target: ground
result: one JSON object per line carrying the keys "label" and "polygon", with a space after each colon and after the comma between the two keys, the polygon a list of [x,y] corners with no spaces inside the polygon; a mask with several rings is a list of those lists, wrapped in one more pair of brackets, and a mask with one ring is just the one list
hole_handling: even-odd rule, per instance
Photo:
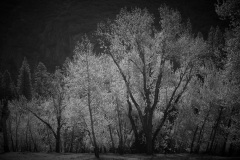
{"label": "ground", "polygon": [[[149,156],[133,154],[132,155],[128,154],[122,156],[115,154],[101,154],[100,157],[101,160],[202,160],[200,159],[207,160],[236,160],[240,159],[240,157],[224,157],[210,156],[183,154],[167,154],[169,155],[158,154],[153,156]],[[94,158],[94,154],[86,154],[60,153],[40,153],[20,152],[12,152],[8,153],[0,154],[0,160],[96,160],[96,158]]]}

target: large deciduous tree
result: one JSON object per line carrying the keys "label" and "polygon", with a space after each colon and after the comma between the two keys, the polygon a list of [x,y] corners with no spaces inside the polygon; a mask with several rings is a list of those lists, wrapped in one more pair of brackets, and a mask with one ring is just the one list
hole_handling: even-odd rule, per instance
{"label": "large deciduous tree", "polygon": [[[195,38],[184,29],[179,12],[163,6],[159,9],[160,13],[160,20],[161,30],[157,30],[153,25],[154,19],[150,13],[146,10],[136,9],[129,11],[122,9],[113,22],[102,23],[98,25],[97,35],[100,36],[100,42],[104,50],[112,59],[119,72],[127,90],[127,98],[129,113],[128,113],[135,135],[135,141],[140,141],[139,132],[136,128],[136,124],[132,117],[132,111],[134,106],[138,114],[145,139],[147,154],[152,154],[153,150],[154,142],[158,134],[169,117],[176,109],[179,101],[186,90],[192,78],[197,71],[198,67],[197,60],[197,56],[203,52],[205,48],[204,42],[199,38]],[[163,116],[159,120],[157,124],[152,123],[156,112],[161,112]]]}
{"label": "large deciduous tree", "polygon": [[100,61],[97,57],[93,55],[93,47],[88,38],[84,36],[81,43],[78,43],[75,49],[75,52],[74,59],[68,63],[67,69],[68,73],[68,77],[66,78],[68,82],[69,89],[72,93],[70,94],[75,97],[76,97],[83,102],[84,106],[88,106],[88,110],[90,118],[90,126],[92,134],[90,137],[90,139],[92,135],[95,156],[99,159],[99,150],[96,137],[96,133],[95,132],[96,128],[94,127],[96,122],[94,115],[96,115],[96,108],[98,108],[96,103],[98,100],[97,96],[98,98],[97,92],[98,94],[98,89],[100,86],[101,78],[97,76],[103,76],[101,68],[102,68],[101,65]]}
{"label": "large deciduous tree", "polygon": [[239,70],[240,64],[240,9],[239,11],[240,6],[240,2],[237,0],[228,0],[221,2],[219,1],[215,8],[217,13],[222,19],[226,19],[230,20],[229,28],[225,35],[226,35],[225,40],[225,45],[224,49],[227,53],[227,59],[223,76],[225,80],[225,84],[228,85],[228,90],[229,92],[227,96],[228,102],[228,108],[230,108],[230,115],[228,119],[228,123],[226,125],[226,133],[224,136],[223,154],[227,149],[227,143],[230,143],[229,151],[230,155],[233,150],[233,146],[238,143],[239,137],[239,120],[238,118],[240,113],[239,111],[240,99],[239,101],[240,85],[240,74]]}

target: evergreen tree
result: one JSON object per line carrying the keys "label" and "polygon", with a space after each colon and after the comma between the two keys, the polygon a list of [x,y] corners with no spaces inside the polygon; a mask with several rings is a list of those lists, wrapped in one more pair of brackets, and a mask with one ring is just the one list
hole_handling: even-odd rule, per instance
{"label": "evergreen tree", "polygon": [[214,27],[211,27],[208,34],[208,38],[207,41],[209,52],[213,53],[214,49],[214,35],[215,31]]}
{"label": "evergreen tree", "polygon": [[217,25],[213,39],[214,41],[214,47],[217,48],[222,48],[224,44],[224,38],[223,34],[218,26]]}
{"label": "evergreen tree", "polygon": [[4,75],[2,76],[1,77],[1,93],[0,102],[2,107],[1,108],[1,125],[3,133],[4,146],[4,150],[5,152],[9,152],[8,140],[7,129],[7,120],[10,114],[10,112],[8,108],[8,101],[12,100],[14,97],[13,90],[13,86],[10,74],[8,71],[5,71]]}
{"label": "evergreen tree", "polygon": [[190,19],[188,17],[186,25],[186,31],[190,36],[192,33],[192,25]]}
{"label": "evergreen tree", "polygon": [[36,96],[43,96],[43,97],[47,96],[49,89],[50,82],[49,81],[49,72],[48,74],[47,69],[45,65],[41,62],[40,61],[35,72],[34,77],[34,89]]}
{"label": "evergreen tree", "polygon": [[208,34],[208,38],[207,42],[208,46],[208,51],[207,60],[209,60],[213,62],[215,68],[218,69],[223,69],[225,63],[226,55],[223,49],[224,43],[224,38],[223,34],[218,26],[215,28],[211,27]]}
{"label": "evergreen tree", "polygon": [[32,92],[31,75],[29,65],[26,58],[24,58],[22,65],[20,69],[19,75],[18,78],[18,94],[24,96],[27,100],[31,100],[32,96]]}
{"label": "evergreen tree", "polygon": [[221,31],[217,25],[214,36],[214,56],[215,60],[214,62],[216,66],[217,69],[223,69],[226,62],[226,54],[224,50],[224,36],[222,32]]}

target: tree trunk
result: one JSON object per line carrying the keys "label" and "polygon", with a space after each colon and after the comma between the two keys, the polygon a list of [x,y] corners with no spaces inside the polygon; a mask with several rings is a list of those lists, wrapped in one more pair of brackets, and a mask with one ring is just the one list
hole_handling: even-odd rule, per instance
{"label": "tree trunk", "polygon": [[115,150],[114,142],[112,134],[111,126],[109,125],[108,125],[110,136],[112,145],[112,149]]}
{"label": "tree trunk", "polygon": [[118,120],[119,128],[119,145],[118,150],[120,155],[124,154],[123,153],[123,140],[122,129],[122,125],[120,112],[117,98],[116,97],[116,101],[117,107],[116,105],[117,109]]}
{"label": "tree trunk", "polygon": [[28,137],[29,123],[29,116],[28,114],[28,118],[26,126],[25,137],[25,145],[26,149],[25,147],[26,151],[29,151],[29,148]]}
{"label": "tree trunk", "polygon": [[146,141],[147,147],[147,155],[152,155],[153,153],[152,137],[152,127],[149,127],[148,131],[146,132],[148,132],[146,137],[147,143]]}
{"label": "tree trunk", "polygon": [[58,153],[60,153],[60,133],[61,132],[57,131],[56,142],[55,151]]}
{"label": "tree trunk", "polygon": [[73,126],[71,140],[70,144],[70,148],[69,152],[71,152],[72,154],[73,150],[73,144],[74,134],[75,126]]}
{"label": "tree trunk", "polygon": [[211,110],[209,110],[205,118],[200,131],[199,136],[197,143],[196,153],[199,153],[202,141],[202,137],[204,130],[205,125],[209,115],[210,111]]}
{"label": "tree trunk", "polygon": [[193,153],[194,144],[196,136],[199,126],[197,126],[194,132],[193,138],[191,143],[190,152],[191,153]]}
{"label": "tree trunk", "polygon": [[21,112],[18,118],[17,115],[17,112],[16,114],[16,118],[17,116],[16,121],[16,125],[15,136],[15,150],[18,151],[18,128],[20,123],[21,117]]}
{"label": "tree trunk", "polygon": [[93,117],[92,115],[91,100],[90,85],[90,73],[89,68],[88,55],[86,56],[87,68],[87,73],[88,89],[88,95],[87,93],[88,97],[87,95],[88,99],[88,106],[90,115],[91,127],[93,139],[94,145],[94,149],[95,157],[98,158],[99,158],[99,150],[97,145],[96,140],[94,129]]}
{"label": "tree trunk", "polygon": [[39,151],[37,149],[37,145],[33,137],[31,126],[31,124],[29,124],[29,129],[30,135],[33,145],[34,148],[33,149],[34,153],[35,152]]}
{"label": "tree trunk", "polygon": [[58,153],[60,153],[60,148],[61,142],[60,144],[61,136],[60,138],[61,131],[60,133],[61,129],[61,124],[60,123],[61,121],[59,116],[57,119],[58,123],[56,135],[55,137],[56,141],[55,151]]}
{"label": "tree trunk", "polygon": [[228,153],[229,155],[230,156],[231,156],[234,150],[233,142],[232,144],[231,142]]}
{"label": "tree trunk", "polygon": [[8,102],[7,100],[3,100],[2,116],[2,124],[3,136],[4,146],[3,144],[4,148],[4,152],[10,152],[8,143],[8,139],[7,126],[7,120],[10,113],[8,109]]}
{"label": "tree trunk", "polygon": [[9,125],[9,131],[11,142],[11,149],[14,153],[15,151],[15,149],[13,137],[12,124],[12,119],[11,119],[7,122],[9,122],[8,127]]}
{"label": "tree trunk", "polygon": [[[228,138],[230,133],[229,130],[226,134],[226,136],[224,138],[224,142],[222,150],[222,154],[224,157],[226,153],[226,149]],[[232,127],[231,126],[232,120],[230,115],[230,117],[228,123],[228,128]],[[230,111],[232,112],[234,111]],[[232,114],[233,113],[231,113],[231,114]]]}
{"label": "tree trunk", "polygon": [[46,129],[47,133],[47,137],[49,148],[49,152],[52,152],[52,149],[50,137],[49,128],[47,127]]}
{"label": "tree trunk", "polygon": [[155,139],[156,141],[157,136],[162,128],[166,120],[168,115],[167,116],[167,112],[165,112],[163,117],[159,125],[155,131],[153,135],[153,137],[152,142],[154,146],[155,143]]}
{"label": "tree trunk", "polygon": [[135,138],[135,145],[138,152],[139,154],[141,150],[140,149],[140,145],[139,136],[136,125],[135,124],[134,120],[131,113],[132,111],[132,106],[129,100],[130,99],[127,99],[128,107],[128,116],[133,130]]}
{"label": "tree trunk", "polygon": [[17,151],[15,150],[14,141],[11,133],[11,138],[12,150],[13,152]]}
{"label": "tree trunk", "polygon": [[212,151],[213,145],[216,135],[219,124],[221,119],[221,115],[222,113],[223,107],[221,107],[218,118],[216,124],[212,139],[211,144],[209,150]]}
{"label": "tree trunk", "polygon": [[147,155],[152,155],[153,153],[153,146],[152,142],[153,138],[152,131],[152,112],[150,111],[148,111],[148,117],[146,117],[147,122],[146,120],[145,125],[147,125],[143,128],[145,128],[146,144],[147,150]]}
{"label": "tree trunk", "polygon": [[206,151],[208,153],[209,153],[210,143],[211,142],[214,130],[215,123],[214,126],[212,128],[211,132],[207,146]]}
{"label": "tree trunk", "polygon": [[6,123],[7,119],[5,117],[3,118],[2,119],[2,125],[3,133],[4,147],[4,152],[10,152],[8,142],[7,126]]}

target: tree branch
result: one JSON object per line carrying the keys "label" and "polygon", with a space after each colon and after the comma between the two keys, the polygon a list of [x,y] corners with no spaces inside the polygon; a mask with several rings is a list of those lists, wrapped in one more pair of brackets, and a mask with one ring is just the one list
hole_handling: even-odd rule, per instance
{"label": "tree branch", "polygon": [[155,109],[159,99],[159,91],[162,80],[163,70],[163,65],[165,60],[163,59],[161,59],[160,66],[160,70],[157,80],[155,87],[154,101],[151,109],[152,111],[152,113]]}
{"label": "tree branch", "polygon": [[112,54],[113,53],[109,53],[111,57],[116,65],[124,81],[127,88],[127,90],[129,94],[131,99],[135,106],[137,110],[139,115],[142,122],[143,125],[143,117],[142,112],[138,104],[133,96],[133,95],[130,89],[129,84],[126,77],[123,72],[121,68]]}
{"label": "tree branch", "polygon": [[44,120],[39,116],[28,108],[26,109],[30,112],[37,118],[42,122],[51,130],[54,135],[55,139],[57,136],[54,130],[50,124]]}

